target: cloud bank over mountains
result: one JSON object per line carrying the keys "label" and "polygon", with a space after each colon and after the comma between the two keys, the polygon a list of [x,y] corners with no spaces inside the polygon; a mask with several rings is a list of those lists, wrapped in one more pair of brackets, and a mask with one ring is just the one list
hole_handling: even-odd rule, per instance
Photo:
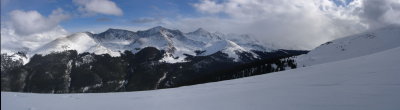
{"label": "cloud bank over mountains", "polygon": [[[145,16],[133,19],[123,13],[131,10],[125,10],[117,4],[122,4],[122,1],[113,0],[72,0],[72,5],[75,10],[67,10],[63,8],[52,9],[51,13],[45,14],[36,10],[15,10],[8,12],[6,21],[2,19],[1,24],[1,39],[2,47],[19,47],[23,46],[34,47],[28,45],[34,45],[38,46],[55,38],[69,34],[60,23],[69,20],[74,20],[93,17],[93,21],[99,20],[98,16],[102,17],[107,16],[116,16],[125,19],[127,25],[122,26],[114,25],[104,27],[91,27],[96,29],[105,28],[120,28],[134,30],[153,27],[156,25],[162,25],[168,28],[178,29],[187,32],[192,31],[200,27],[210,31],[219,31],[225,33],[250,34],[255,36],[261,41],[265,43],[272,44],[277,47],[288,49],[312,49],[324,42],[371,29],[375,29],[389,25],[400,25],[400,1],[396,0],[198,0],[189,4],[195,11],[194,15],[188,15],[182,14],[168,16],[168,15],[153,17],[149,16]],[[117,20],[107,18],[107,21],[119,21]],[[90,31],[93,29],[89,28],[81,31]],[[149,25],[141,25],[146,23]],[[80,29],[81,27],[75,27]]]}
{"label": "cloud bank over mountains", "polygon": [[400,1],[392,0],[356,0],[347,2],[341,1],[319,0],[228,0],[224,1],[206,0],[202,0],[192,5],[207,17],[193,18],[182,18],[182,22],[180,23],[179,27],[185,26],[203,27],[207,29],[231,32],[248,33],[253,34],[265,42],[272,42],[283,47],[290,48],[312,49],[318,45],[327,41],[348,35],[364,31],[368,29],[375,29],[387,25],[392,25],[399,24],[400,15]]}
{"label": "cloud bank over mountains", "polygon": [[[8,13],[8,21],[1,21],[1,44],[2,52],[17,51],[28,51],[33,50],[49,42],[58,38],[66,36],[69,34],[60,24],[62,22],[72,17],[72,14],[65,12],[62,8],[58,8],[54,10],[47,16],[42,15],[41,13],[35,10],[14,10]],[[77,5],[81,15],[82,16],[101,14],[117,16],[122,16],[123,14],[122,10],[113,2],[108,0],[74,0],[73,2]],[[2,0],[2,4],[9,3]],[[87,31],[86,29],[81,31]]]}

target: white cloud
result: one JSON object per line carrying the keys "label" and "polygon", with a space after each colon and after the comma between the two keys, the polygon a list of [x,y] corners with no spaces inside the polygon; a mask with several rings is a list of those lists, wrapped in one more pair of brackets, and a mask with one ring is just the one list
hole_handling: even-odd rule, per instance
{"label": "white cloud", "polygon": [[119,16],[123,15],[123,13],[121,9],[113,2],[109,0],[74,0],[72,1],[78,5],[79,5],[79,10],[85,12],[87,14],[99,14],[112,15]]}
{"label": "white cloud", "polygon": [[29,11],[15,10],[10,12],[10,24],[14,29],[16,33],[16,34],[23,35],[29,35],[31,34],[43,32],[53,29],[58,26],[59,23],[69,17],[68,15],[64,13],[62,9],[56,9],[47,17],[41,15],[39,12],[35,11]]}
{"label": "white cloud", "polygon": [[217,4],[217,3],[210,0],[203,0],[201,4],[194,4],[195,7],[200,11],[206,13],[218,13],[222,11],[223,11],[223,6],[219,4]]}
{"label": "white cloud", "polygon": [[[170,27],[182,28],[188,30],[193,30],[198,27],[202,27],[211,30],[236,33],[247,33],[255,35],[261,40],[268,43],[273,43],[283,48],[304,49],[311,49],[327,41],[348,35],[390,24],[398,24],[399,12],[399,1],[391,0],[355,0],[346,5],[338,5],[330,0],[227,0],[223,1],[207,0],[203,0],[193,5],[199,12],[206,13],[206,17],[192,18],[178,18],[177,22],[170,23]],[[376,4],[378,6],[369,6],[368,3]],[[381,5],[373,2],[378,2],[384,5]],[[373,18],[377,16],[379,18]]]}
{"label": "white cloud", "polygon": [[1,26],[2,31],[1,32],[1,53],[8,52],[27,51],[32,51],[45,44],[57,38],[66,36],[69,33],[61,27],[57,26],[49,30],[43,32],[39,32],[27,35],[21,35],[17,34],[15,30],[11,27],[9,25],[3,24]]}
{"label": "white cloud", "polygon": [[391,24],[395,24],[400,25],[400,1],[398,0],[363,0],[362,3],[361,9],[359,14],[362,19],[363,22],[365,22],[369,23],[371,27],[379,27],[383,25]]}
{"label": "white cloud", "polygon": [[31,51],[57,38],[65,36],[69,33],[58,24],[69,17],[69,15],[65,14],[62,9],[57,9],[52,11],[52,13],[47,17],[34,10],[29,11],[15,10],[10,12],[8,21],[1,21],[1,52],[9,52],[24,51],[28,50]]}

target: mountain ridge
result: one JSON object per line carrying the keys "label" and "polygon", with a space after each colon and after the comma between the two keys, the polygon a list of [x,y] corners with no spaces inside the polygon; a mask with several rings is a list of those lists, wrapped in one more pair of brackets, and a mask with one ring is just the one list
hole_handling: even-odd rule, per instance
{"label": "mountain ridge", "polygon": [[[44,45],[37,49],[27,53],[29,58],[35,54],[41,54],[45,55],[54,52],[58,52],[68,50],[76,50],[80,53],[87,52],[98,54],[109,54],[112,56],[120,56],[123,51],[130,51],[134,53],[146,47],[154,47],[160,50],[164,50],[167,52],[164,56],[163,62],[164,61],[172,63],[184,62],[186,57],[185,54],[195,56],[200,55],[195,52],[198,51],[203,51],[203,56],[212,54],[221,51],[226,54],[227,54],[236,61],[240,61],[239,57],[236,56],[244,52],[251,54],[252,59],[257,59],[259,55],[258,55],[252,51],[258,51],[269,52],[278,50],[270,47],[266,47],[250,36],[248,35],[242,35],[215,33],[209,32],[202,28],[200,28],[192,32],[184,33],[179,30],[173,30],[161,26],[157,26],[146,30],[136,32],[128,30],[110,28],[103,32],[95,34],[88,32],[81,32],[72,34],[68,36],[59,38]],[[215,50],[209,46],[213,46],[220,50]],[[227,51],[222,51],[225,49],[234,49]],[[224,47],[215,47],[216,46],[226,46]],[[236,48],[231,48],[230,46],[234,46]],[[222,42],[223,44],[217,44]],[[224,44],[228,44],[230,45],[222,45]]]}
{"label": "mountain ridge", "polygon": [[[244,39],[236,39],[241,41],[237,43],[229,39],[229,36],[218,33],[211,33],[201,29],[189,35],[178,30],[173,30],[161,27],[155,27],[147,30],[134,32],[126,30],[116,29],[109,29],[104,32],[95,34],[87,32],[82,32],[63,37],[50,42],[33,52],[38,53],[29,56],[30,53],[24,54],[2,54],[2,60],[7,62],[2,64],[2,91],[13,91],[43,93],[71,93],[94,92],[115,92],[148,90],[177,87],[238,78],[295,68],[297,67],[291,57],[297,55],[306,53],[308,51],[286,50],[277,49],[273,51],[260,51],[258,48],[253,50],[251,45],[240,45],[243,44],[251,44],[258,45],[254,40]],[[194,40],[191,38],[206,38],[202,40]],[[25,58],[30,61],[22,60],[19,58]]]}

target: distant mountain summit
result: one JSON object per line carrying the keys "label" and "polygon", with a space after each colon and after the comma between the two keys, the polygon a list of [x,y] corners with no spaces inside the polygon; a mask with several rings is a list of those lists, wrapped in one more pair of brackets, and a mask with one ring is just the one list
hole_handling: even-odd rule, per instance
{"label": "distant mountain summit", "polygon": [[[35,50],[33,54],[48,54],[52,52],[71,50],[76,50],[80,53],[86,52],[98,54],[108,54],[112,56],[120,56],[120,53],[124,51],[130,51],[135,53],[146,47],[154,47],[160,50],[167,51],[162,60],[163,61],[171,63],[181,62],[185,62],[186,55],[196,56],[199,55],[203,56],[221,52],[226,54],[235,61],[241,61],[240,54],[248,53],[247,57],[252,57],[249,59],[259,59],[259,55],[253,52],[254,51],[269,52],[279,50],[264,46],[249,35],[240,35],[230,34],[212,33],[200,28],[192,32],[186,33],[176,30],[169,29],[159,26],[147,30],[134,32],[120,29],[109,29],[102,33],[94,34],[88,32],[82,33],[76,33],[66,37],[57,39]],[[202,52],[200,54],[196,52]]]}

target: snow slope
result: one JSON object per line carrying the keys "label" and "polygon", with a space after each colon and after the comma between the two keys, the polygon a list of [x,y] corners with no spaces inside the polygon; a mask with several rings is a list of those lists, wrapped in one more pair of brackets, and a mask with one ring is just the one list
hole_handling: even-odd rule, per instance
{"label": "snow slope", "polygon": [[308,66],[318,64],[334,61],[347,59],[365,55],[382,51],[400,46],[400,26],[389,26],[383,28],[354,35],[331,41],[321,45],[308,53],[309,54],[299,56],[296,60],[300,66],[305,65],[303,66]]}
{"label": "snow slope", "polygon": [[400,58],[400,47],[390,49],[372,54],[345,60],[327,63],[296,69],[268,74],[233,80],[176,88],[148,91],[116,93],[71,94],[41,94],[1,92],[1,110],[112,110],[116,109],[121,110],[129,110],[133,109],[148,110],[211,110],[242,110],[246,109],[253,110],[327,110],[400,110],[400,72]]}

